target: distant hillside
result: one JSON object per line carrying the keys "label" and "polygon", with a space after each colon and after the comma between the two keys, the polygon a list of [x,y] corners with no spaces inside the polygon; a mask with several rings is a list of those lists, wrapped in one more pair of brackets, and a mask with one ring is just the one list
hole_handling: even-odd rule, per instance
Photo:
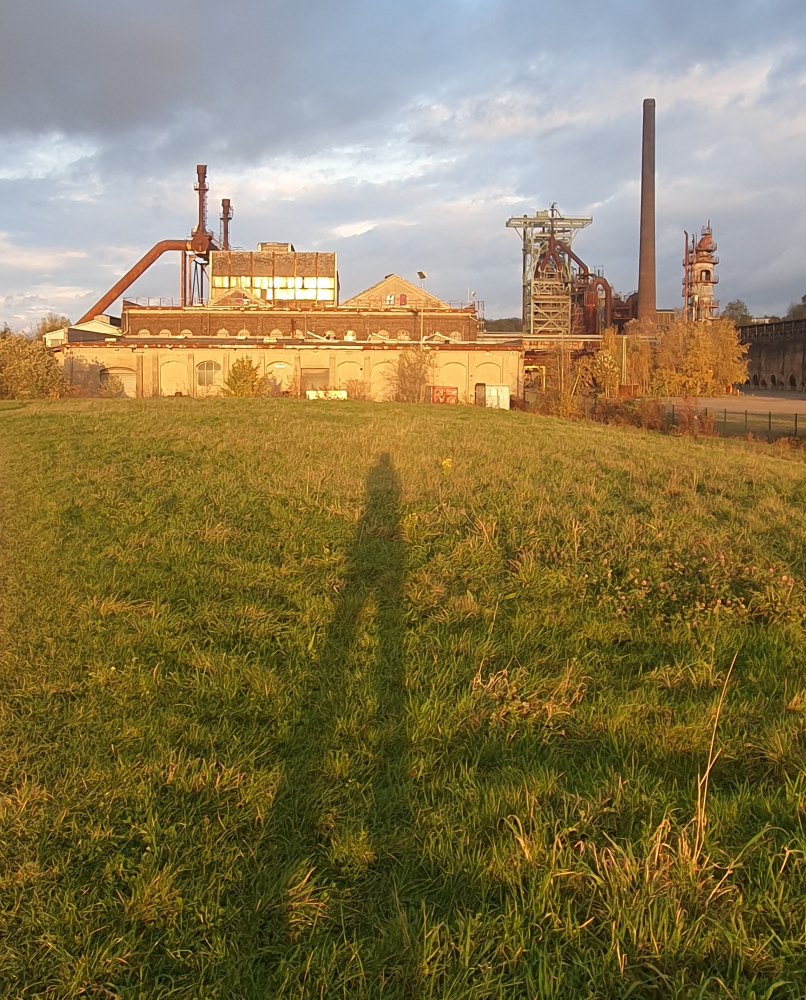
{"label": "distant hillside", "polygon": [[520,332],[522,328],[522,321],[520,317],[508,317],[510,318],[493,319],[487,319],[485,322],[485,327],[488,332]]}

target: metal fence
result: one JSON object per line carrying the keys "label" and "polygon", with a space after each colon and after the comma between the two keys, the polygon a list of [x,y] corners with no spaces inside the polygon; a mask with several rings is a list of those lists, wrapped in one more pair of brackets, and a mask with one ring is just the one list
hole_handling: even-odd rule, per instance
{"label": "metal fence", "polygon": [[806,414],[775,412],[771,411],[763,412],[709,407],[698,409],[670,403],[665,413],[670,426],[690,426],[694,420],[699,421],[703,428],[723,436],[751,436],[773,440],[783,437],[806,437]]}

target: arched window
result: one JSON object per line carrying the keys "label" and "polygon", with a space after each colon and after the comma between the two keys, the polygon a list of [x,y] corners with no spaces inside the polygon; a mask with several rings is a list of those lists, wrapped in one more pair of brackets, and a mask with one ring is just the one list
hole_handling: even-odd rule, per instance
{"label": "arched window", "polygon": [[710,272],[707,270],[702,270],[700,278],[702,282],[708,282],[710,279]]}
{"label": "arched window", "polygon": [[795,375],[791,373],[789,381],[789,385],[791,390],[795,390],[797,387],[797,383]]}
{"label": "arched window", "polygon": [[221,366],[217,361],[204,361],[197,365],[196,369],[198,386],[205,387],[215,386],[221,384]]}

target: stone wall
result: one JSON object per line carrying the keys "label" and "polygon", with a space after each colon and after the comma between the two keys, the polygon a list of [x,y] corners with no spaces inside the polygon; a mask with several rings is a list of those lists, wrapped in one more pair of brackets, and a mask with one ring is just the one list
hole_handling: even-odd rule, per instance
{"label": "stone wall", "polygon": [[[296,348],[251,344],[242,346],[181,343],[171,346],[117,343],[66,346],[61,353],[67,380],[91,395],[113,373],[129,396],[143,397],[182,395],[200,397],[220,394],[234,361],[247,356],[271,381],[277,392],[295,392],[309,388],[344,388],[353,395],[382,401],[394,398],[396,361],[405,347],[364,345],[334,347],[307,345]],[[476,383],[507,384],[513,397],[523,396],[523,353],[514,349],[451,348],[427,347],[424,353],[433,360],[428,382],[457,388],[460,402],[472,402]]]}
{"label": "stone wall", "polygon": [[749,366],[749,378],[751,385],[768,388],[783,388],[806,392],[806,335],[789,337],[768,337],[758,336],[750,345],[748,358]]}

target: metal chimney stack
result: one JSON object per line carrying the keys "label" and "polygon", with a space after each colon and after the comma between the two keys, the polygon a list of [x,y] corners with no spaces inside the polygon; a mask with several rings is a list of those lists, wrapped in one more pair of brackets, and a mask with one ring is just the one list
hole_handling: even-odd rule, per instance
{"label": "metal chimney stack", "polygon": [[233,212],[230,198],[223,198],[221,203],[222,209],[220,217],[221,225],[221,246],[223,250],[230,251],[229,225],[233,217]]}
{"label": "metal chimney stack", "polygon": [[639,265],[638,298],[638,320],[647,319],[653,322],[657,321],[656,288],[655,206],[655,99],[647,98],[643,103],[642,177],[641,190]]}
{"label": "metal chimney stack", "polygon": [[206,164],[197,164],[197,181],[193,188],[198,192],[198,219],[197,226],[193,229],[192,234],[205,234],[207,229],[207,194],[209,187],[206,180],[207,168]]}

